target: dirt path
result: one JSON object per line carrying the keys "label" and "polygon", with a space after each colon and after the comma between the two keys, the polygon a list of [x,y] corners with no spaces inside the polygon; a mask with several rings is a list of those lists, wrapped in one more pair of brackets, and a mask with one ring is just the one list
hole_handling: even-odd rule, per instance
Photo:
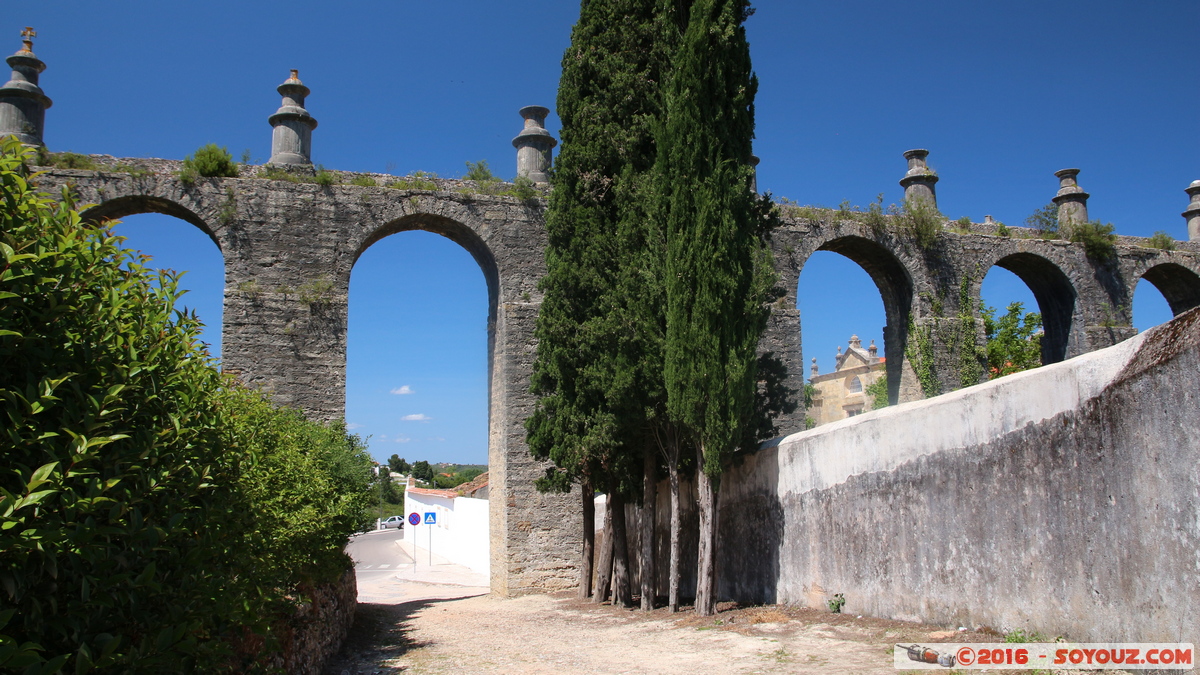
{"label": "dirt path", "polygon": [[406,581],[404,601],[397,604],[360,604],[360,620],[344,652],[326,670],[327,675],[484,673],[750,673],[851,673],[896,675],[891,649],[896,642],[998,642],[996,634],[954,631],[943,628],[786,607],[742,608],[722,604],[718,617],[700,618],[688,611],[670,616],[664,609],[649,613],[581,602],[568,595],[542,595],[503,599],[477,594],[486,590],[433,586]]}

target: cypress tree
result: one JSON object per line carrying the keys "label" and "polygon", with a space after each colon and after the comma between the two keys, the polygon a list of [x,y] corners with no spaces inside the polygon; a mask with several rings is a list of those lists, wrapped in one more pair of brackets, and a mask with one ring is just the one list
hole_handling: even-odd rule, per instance
{"label": "cypress tree", "polygon": [[[565,56],[556,109],[562,121],[561,147],[551,179],[553,189],[547,214],[547,275],[540,285],[544,295],[537,322],[538,348],[531,381],[539,403],[527,423],[529,445],[534,456],[555,462],[538,485],[543,489],[568,489],[573,482],[581,483],[584,527],[580,595],[589,594],[592,559],[593,489],[606,491],[614,508],[633,494],[642,473],[641,448],[635,448],[643,422],[635,367],[636,331],[630,331],[628,304],[622,295],[631,238],[618,236],[622,215],[642,198],[636,183],[654,166],[656,155],[653,126],[657,119],[661,56],[654,0],[585,0]],[[624,541],[614,546],[617,601],[627,605],[631,601]],[[612,530],[624,536],[624,508],[615,508],[609,521],[620,520]]]}
{"label": "cypress tree", "polygon": [[753,101],[757,86],[751,67],[743,23],[751,11],[747,0],[696,0],[676,17],[683,29],[666,89],[665,118],[659,139],[657,172],[667,235],[664,375],[670,415],[696,448],[700,525],[696,610],[702,616],[715,612],[715,555],[719,479],[733,452],[743,443],[755,405],[757,344],[768,317],[764,304],[771,287],[767,254],[761,240],[759,199],[752,193],[749,162],[753,132]]}

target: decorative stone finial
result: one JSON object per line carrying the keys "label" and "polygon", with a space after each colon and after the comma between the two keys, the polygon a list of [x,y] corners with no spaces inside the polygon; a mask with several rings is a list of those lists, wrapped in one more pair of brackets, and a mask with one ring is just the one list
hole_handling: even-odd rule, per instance
{"label": "decorative stone finial", "polygon": [[857,348],[861,349],[861,340],[856,334],[852,334],[852,335],[849,341],[849,346],[852,348]]}
{"label": "decorative stone finial", "polygon": [[268,163],[274,165],[306,166],[311,164],[311,141],[312,131],[319,124],[304,107],[305,98],[311,91],[298,79],[298,70],[292,68],[289,78],[276,88],[282,98],[282,106],[268,119],[273,128],[272,153]]}
{"label": "decorative stone finial", "polygon": [[1187,222],[1189,241],[1200,241],[1200,180],[1195,180],[1185,190],[1190,197],[1190,201],[1188,209],[1182,214]]}
{"label": "decorative stone finial", "polygon": [[908,170],[899,183],[905,189],[905,202],[921,200],[936,208],[936,200],[935,185],[939,179],[935,171],[928,167],[926,159],[930,151],[923,149],[913,149],[905,152],[904,156],[908,162]]}
{"label": "decorative stone finial", "polygon": [[818,376],[818,371],[817,358],[813,357],[811,360],[810,373],[810,379]]}
{"label": "decorative stone finial", "polygon": [[541,106],[525,106],[518,111],[524,120],[523,130],[513,139],[512,144],[517,150],[517,176],[531,179],[536,183],[548,183],[548,171],[552,162],[552,150],[558,143],[544,127],[545,120],[550,110]]}
{"label": "decorative stone finial", "polygon": [[0,88],[0,137],[15,136],[23,145],[44,146],[43,138],[45,110],[52,106],[52,101],[44,93],[38,83],[39,76],[47,66],[35,56],[32,50],[32,38],[37,36],[32,27],[26,27],[21,33],[23,47],[6,60],[12,70],[11,79]]}
{"label": "decorative stone finial", "polygon": [[878,350],[873,339],[872,339],[868,348],[868,353],[870,357],[875,358],[877,357]]}
{"label": "decorative stone finial", "polygon": [[1077,176],[1081,170],[1075,168],[1058,170],[1054,175],[1060,179],[1060,189],[1052,200],[1058,207],[1058,220],[1060,225],[1067,225],[1072,222],[1079,223],[1084,223],[1088,221],[1087,200],[1090,195],[1077,184]]}

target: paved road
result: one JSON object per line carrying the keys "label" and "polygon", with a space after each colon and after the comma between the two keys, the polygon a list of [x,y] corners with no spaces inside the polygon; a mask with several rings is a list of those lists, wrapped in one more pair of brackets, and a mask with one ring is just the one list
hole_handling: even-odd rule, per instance
{"label": "paved road", "polygon": [[405,565],[412,566],[413,560],[400,544],[404,534],[404,529],[388,529],[366,533],[353,537],[347,547],[346,551],[354,561],[356,574],[360,576],[384,573],[393,573]]}
{"label": "paved road", "polygon": [[390,529],[358,535],[352,538],[346,550],[354,561],[358,588],[358,599],[360,603],[394,604],[429,598],[469,597],[488,593],[488,580],[486,575],[452,563],[435,553],[431,558],[427,550],[403,541],[403,531]]}

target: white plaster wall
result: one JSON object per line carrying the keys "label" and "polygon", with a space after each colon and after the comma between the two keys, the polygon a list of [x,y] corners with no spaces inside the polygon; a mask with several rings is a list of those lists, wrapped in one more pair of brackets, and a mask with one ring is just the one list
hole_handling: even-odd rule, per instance
{"label": "white plaster wall", "polygon": [[777,443],[778,491],[798,493],[835,486],[858,474],[890,470],[927,454],[984,444],[1021,427],[1077,408],[1081,403],[1098,395],[1135,355],[1145,336],[1141,335],[1116,345],[1062,362],[1008,376],[929,399],[889,407],[808,430],[766,444]]}
{"label": "white plaster wall", "polygon": [[490,574],[489,505],[488,500],[463,497],[451,498],[405,490],[405,515],[415,512],[421,515],[423,521],[425,512],[435,512],[437,521],[433,526],[422,524],[414,527],[406,523],[404,539],[421,549],[432,552],[453,562],[484,574]]}

